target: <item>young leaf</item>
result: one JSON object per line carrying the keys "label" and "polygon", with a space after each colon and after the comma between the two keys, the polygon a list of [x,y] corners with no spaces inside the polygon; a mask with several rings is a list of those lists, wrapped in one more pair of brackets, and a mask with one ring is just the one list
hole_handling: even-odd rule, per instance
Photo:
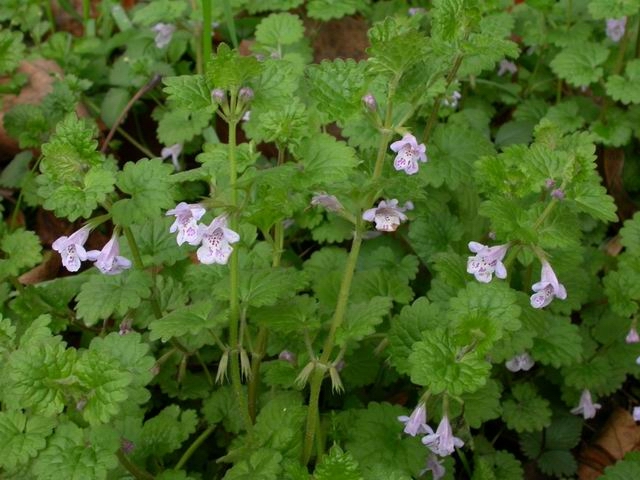
{"label": "young leaf", "polygon": [[542,397],[538,395],[533,384],[522,384],[514,385],[512,389],[512,398],[503,402],[503,418],[509,428],[513,429],[518,432],[523,432],[540,430],[551,424],[551,410],[548,401]]}
{"label": "young leaf", "polygon": [[575,87],[579,87],[596,82],[602,77],[603,73],[602,65],[609,55],[609,50],[605,47],[599,44],[591,42],[583,42],[564,49],[551,61],[550,65],[554,73],[571,85]]}
{"label": "young leaf", "polygon": [[167,94],[167,102],[175,108],[178,108],[192,111],[207,110],[211,116],[213,111],[211,96],[211,92],[207,85],[203,75],[181,75],[183,76],[163,77],[163,82],[165,86],[162,91]]}
{"label": "young leaf", "polygon": [[304,34],[304,27],[299,17],[288,13],[280,13],[276,14],[272,14],[262,20],[255,29],[255,39],[260,44],[277,48],[280,46],[294,44],[303,38]]}
{"label": "young leaf", "polygon": [[240,56],[237,51],[230,49],[226,44],[222,43],[218,46],[217,53],[210,62],[206,77],[208,84],[211,88],[221,88],[225,90],[231,90],[238,89],[246,84],[252,79],[259,76],[262,68],[259,62],[253,56]]}
{"label": "young leaf", "polygon": [[335,443],[329,451],[329,454],[324,456],[321,463],[317,465],[313,475],[316,480],[365,480],[358,467],[358,463],[349,452],[345,452]]}
{"label": "young leaf", "polygon": [[5,234],[0,241],[0,249],[4,254],[2,259],[0,259],[0,279],[4,279],[17,276],[25,269],[37,265],[42,259],[40,240],[34,232],[26,230],[20,228],[12,232]]}

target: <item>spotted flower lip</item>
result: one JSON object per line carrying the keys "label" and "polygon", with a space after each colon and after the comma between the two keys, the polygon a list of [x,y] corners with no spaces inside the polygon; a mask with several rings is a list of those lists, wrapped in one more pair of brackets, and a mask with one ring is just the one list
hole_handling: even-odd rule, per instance
{"label": "spotted flower lip", "polygon": [[419,403],[413,411],[410,416],[398,416],[397,419],[405,425],[404,432],[409,435],[414,436],[421,433],[428,433],[428,427],[426,423],[427,417],[426,407],[424,403]]}
{"label": "spotted flower lip", "polygon": [[87,259],[95,262],[95,266],[104,274],[109,275],[116,275],[131,267],[131,261],[126,258],[119,255],[119,244],[116,236],[114,234],[111,238],[100,251],[94,250],[87,252]]}
{"label": "spotted flower lip", "polygon": [[394,142],[390,145],[390,149],[397,153],[394,162],[394,168],[398,171],[405,171],[408,175],[412,175],[418,172],[419,168],[418,160],[423,163],[428,161],[426,154],[426,146],[423,144],[418,144],[416,137],[410,134],[405,134],[401,140]]}
{"label": "spotted flower lip", "polygon": [[535,362],[531,356],[526,352],[517,355],[505,363],[506,368],[511,372],[526,371],[530,370],[535,364]]}
{"label": "spotted flower lip", "polygon": [[180,202],[175,208],[167,211],[165,215],[169,216],[174,215],[176,219],[169,229],[170,233],[174,233],[178,231],[177,239],[177,244],[181,245],[185,242],[191,245],[196,245],[200,243],[201,237],[198,222],[207,211],[199,204],[188,204],[185,202]]}
{"label": "spotted flower lip", "polygon": [[542,261],[541,280],[533,285],[532,289],[535,293],[530,298],[531,305],[535,308],[543,308],[549,305],[553,299],[553,298],[566,299],[567,295],[565,287],[561,284],[559,282],[550,264],[546,261]]}
{"label": "spotted flower lip", "polygon": [[507,277],[507,271],[502,261],[506,254],[510,244],[504,244],[496,246],[490,247],[477,242],[472,241],[468,243],[468,247],[471,252],[476,253],[474,257],[469,256],[467,263],[467,273],[472,274],[479,282],[486,283],[491,282],[494,272],[497,278],[503,279]]}
{"label": "spotted flower lip", "polygon": [[215,218],[209,226],[199,225],[200,235],[202,244],[196,253],[200,262],[204,264],[226,264],[233,250],[231,244],[238,242],[240,237],[237,233],[227,227],[227,219],[226,215],[222,215]]}
{"label": "spotted flower lip", "polygon": [[429,434],[422,438],[422,443],[428,447],[433,453],[442,457],[450,455],[455,451],[455,448],[460,448],[465,444],[460,438],[453,436],[452,430],[447,415],[444,415],[435,433],[428,425]]}
{"label": "spotted flower lip", "polygon": [[398,207],[398,199],[393,199],[388,201],[382,200],[377,207],[366,210],[363,214],[362,218],[367,221],[375,222],[376,226],[376,230],[380,231],[391,232],[395,231],[400,224],[407,219],[403,212],[407,210],[411,210],[413,206],[412,202],[407,202],[404,207]]}
{"label": "spotted flower lip", "polygon": [[586,389],[582,392],[579,404],[577,407],[571,410],[571,414],[582,414],[584,419],[590,419],[595,417],[597,410],[601,408],[601,405],[597,403],[593,403],[590,391]]}
{"label": "spotted flower lip", "polygon": [[163,23],[156,23],[152,28],[152,29],[156,35],[154,40],[157,48],[162,49],[170,43],[172,36],[176,29],[175,25]]}
{"label": "spotted flower lip", "polygon": [[73,272],[78,271],[81,265],[81,262],[87,260],[87,253],[84,247],[90,232],[90,226],[85,226],[68,236],[62,236],[55,240],[52,245],[53,250],[59,252],[61,256],[63,265],[68,271]]}

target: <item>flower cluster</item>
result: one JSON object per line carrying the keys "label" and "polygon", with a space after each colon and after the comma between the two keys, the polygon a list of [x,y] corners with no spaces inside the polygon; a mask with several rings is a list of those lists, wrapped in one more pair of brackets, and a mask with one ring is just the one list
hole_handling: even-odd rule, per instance
{"label": "flower cluster", "polygon": [[80,229],[68,237],[63,236],[54,241],[52,245],[53,250],[59,252],[61,256],[63,265],[69,272],[76,272],[80,269],[81,263],[86,260],[93,261],[95,266],[104,274],[111,275],[115,275],[131,267],[131,261],[119,255],[119,245],[116,233],[114,233],[111,238],[100,251],[96,250],[86,251],[84,247],[90,232],[90,226],[85,226]]}
{"label": "flower cluster", "polygon": [[227,227],[227,215],[217,216],[209,225],[199,224],[199,221],[207,211],[199,204],[188,204],[182,201],[173,209],[167,211],[165,215],[177,217],[169,229],[171,233],[178,232],[176,240],[179,246],[186,242],[192,246],[200,245],[196,253],[199,261],[205,264],[226,264],[233,250],[231,244],[238,242],[240,238],[238,234]]}
{"label": "flower cluster", "polygon": [[413,204],[407,201],[403,207],[399,207],[397,198],[388,201],[382,200],[377,207],[366,210],[363,214],[362,218],[367,221],[375,222],[377,231],[391,232],[395,231],[400,224],[408,218],[403,214],[407,210],[413,210]]}
{"label": "flower cluster", "polygon": [[460,448],[465,444],[461,439],[453,435],[451,425],[446,414],[442,418],[435,432],[426,422],[427,418],[426,407],[424,403],[419,403],[409,417],[405,416],[399,416],[398,420],[405,424],[404,433],[413,436],[420,434],[426,434],[421,440],[424,445],[428,447],[431,452],[428,458],[427,467],[424,471],[432,471],[434,478],[441,478],[445,473],[445,469],[440,463],[438,456],[443,457],[451,455],[456,448]]}

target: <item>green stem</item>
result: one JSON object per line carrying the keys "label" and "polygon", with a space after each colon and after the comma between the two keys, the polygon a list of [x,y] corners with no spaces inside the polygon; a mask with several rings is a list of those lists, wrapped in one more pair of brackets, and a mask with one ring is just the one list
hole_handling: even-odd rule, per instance
{"label": "green stem", "polygon": [[[141,255],[134,236],[130,228],[128,227],[121,227],[125,236],[133,257],[133,262],[137,270],[143,270],[144,266]],[[153,288],[149,299],[154,316],[158,319],[162,318],[162,311],[156,293],[155,288]]]}
{"label": "green stem", "polygon": [[55,33],[56,29],[56,25],[55,18],[53,13],[52,2],[51,0],[44,0],[43,3],[44,3],[44,7],[47,17],[48,20],[51,25],[51,33]]}
{"label": "green stem", "polygon": [[212,12],[211,8],[212,0],[202,0],[203,16],[203,22],[200,33],[201,35],[202,57],[199,59],[200,61],[199,71],[204,71],[206,75],[208,62],[212,56]]}
{"label": "green stem", "polygon": [[257,404],[259,380],[259,373],[261,366],[262,359],[266,351],[266,347],[268,342],[268,336],[269,332],[266,327],[260,327],[257,337],[257,345],[252,355],[251,378],[248,387],[248,404],[249,414],[253,423],[255,423],[257,412]]}
{"label": "green stem", "polygon": [[154,480],[154,476],[150,474],[150,473],[134,464],[126,455],[122,450],[118,449],[116,453],[118,459],[121,465],[137,480]]}
{"label": "green stem", "polygon": [[216,427],[215,425],[210,425],[207,429],[200,434],[183,454],[179,460],[173,470],[180,470],[185,464],[202,443],[212,434]]}
{"label": "green stem", "polygon": [[89,22],[91,19],[90,15],[91,11],[91,1],[89,0],[82,0],[83,21],[84,31],[84,35],[87,36],[87,33],[89,29]]}
{"label": "green stem", "polygon": [[238,41],[235,26],[235,22],[230,2],[230,0],[222,0],[223,8],[225,19],[229,32],[233,46],[236,48],[238,47]]}

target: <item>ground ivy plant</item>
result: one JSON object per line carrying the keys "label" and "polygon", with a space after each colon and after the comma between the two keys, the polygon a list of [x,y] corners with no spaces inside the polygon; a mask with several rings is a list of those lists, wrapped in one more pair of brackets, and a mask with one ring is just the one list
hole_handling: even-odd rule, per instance
{"label": "ground ivy plant", "polygon": [[[618,211],[621,189],[631,203],[639,193],[637,149],[640,96],[640,3],[620,0],[511,1],[436,0],[432,2],[297,0],[199,2],[157,0],[126,8],[112,0],[75,12],[67,2],[59,2],[85,32],[77,37],[56,28],[55,11],[33,0],[0,6],[0,73],[10,76],[2,91],[18,94],[28,82],[19,70],[24,57],[52,60],[61,68],[41,103],[15,105],[4,114],[4,127],[22,149],[0,174],[6,192],[0,234],[0,357],[0,470],[6,479],[355,479],[470,478],[477,480],[524,478],[525,467],[560,479],[577,474],[576,447],[614,406],[623,406],[638,421],[640,265],[640,215]],[[354,14],[369,23],[367,60],[336,59],[313,63],[309,26]],[[635,478],[640,474],[640,458],[635,452],[606,470],[602,479]],[[31,217],[45,210],[64,222],[64,230],[48,240]],[[628,155],[617,184],[603,185],[599,172],[612,170],[606,158]],[[58,260],[64,273],[33,284],[23,275]]]}

